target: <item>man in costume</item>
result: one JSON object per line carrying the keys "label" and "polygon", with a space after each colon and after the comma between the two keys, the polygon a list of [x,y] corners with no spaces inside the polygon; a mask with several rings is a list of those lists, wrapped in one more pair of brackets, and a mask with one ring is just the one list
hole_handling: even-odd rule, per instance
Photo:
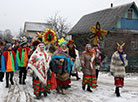
{"label": "man in costume", "polygon": [[28,61],[28,57],[30,49],[31,48],[27,47],[27,40],[28,39],[24,38],[21,43],[21,47],[19,47],[16,53],[17,60],[19,69],[19,84],[24,84],[25,85],[26,84],[25,81],[27,74],[27,69],[26,69]]}
{"label": "man in costume", "polygon": [[16,70],[18,70],[18,68],[16,56],[15,52],[12,50],[12,47],[10,43],[7,43],[5,47],[5,50],[1,56],[1,62],[2,72],[6,72],[6,88],[10,87],[9,86],[9,75],[10,77],[10,81],[12,85],[14,85],[13,78],[15,69]]}
{"label": "man in costume", "polygon": [[124,52],[123,49],[123,45],[124,47],[125,43],[121,45],[118,43],[117,42],[118,47],[117,48],[117,52],[116,50],[112,56],[111,62],[110,69],[111,74],[114,76],[115,85],[116,87],[115,92],[117,97],[121,96],[120,95],[119,88],[124,86],[124,80],[125,72],[125,68],[128,64],[127,56]]}
{"label": "man in costume", "polygon": [[89,88],[96,88],[97,86],[96,76],[95,67],[95,60],[96,56],[95,53],[92,52],[92,48],[90,44],[87,44],[85,48],[85,51],[82,53],[81,58],[81,62],[83,75],[82,88],[84,91],[87,84],[88,85],[87,90],[87,91],[91,92],[93,91]]}

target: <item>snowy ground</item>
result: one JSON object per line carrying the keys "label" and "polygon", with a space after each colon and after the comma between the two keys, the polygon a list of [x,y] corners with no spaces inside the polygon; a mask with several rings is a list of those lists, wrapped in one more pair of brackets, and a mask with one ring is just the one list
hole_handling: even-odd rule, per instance
{"label": "snowy ground", "polygon": [[[125,87],[121,89],[121,97],[117,98],[114,93],[114,86],[113,77],[108,73],[104,73],[100,72],[98,83],[99,87],[92,92],[92,93],[85,91],[82,90],[81,85],[82,80],[76,81],[76,79],[74,78],[72,78],[71,88],[67,90],[65,90],[66,95],[57,94],[56,91],[54,91],[47,97],[41,97],[43,98],[39,100],[35,99],[35,96],[33,95],[32,82],[32,78],[29,76],[28,76],[26,81],[27,85],[19,85],[18,82],[18,77],[16,73],[14,77],[15,84],[14,86],[10,86],[7,90],[5,87],[5,81],[0,83],[0,102],[138,102],[138,73],[136,74],[128,74],[126,78],[125,79]],[[82,73],[80,73],[79,74],[82,78]]]}

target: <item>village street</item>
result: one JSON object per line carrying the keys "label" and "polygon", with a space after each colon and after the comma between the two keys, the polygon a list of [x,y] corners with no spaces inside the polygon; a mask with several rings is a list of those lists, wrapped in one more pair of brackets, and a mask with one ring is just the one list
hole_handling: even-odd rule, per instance
{"label": "village street", "polygon": [[[93,90],[93,92],[91,93],[82,90],[81,85],[82,80],[76,81],[76,80],[73,76],[72,79],[71,88],[67,90],[65,90],[66,95],[57,94],[56,91],[54,91],[49,95],[47,97],[43,97],[39,100],[35,99],[35,97],[33,94],[32,83],[32,79],[29,75],[27,78],[26,85],[19,85],[18,82],[18,77],[16,72],[14,79],[15,83],[15,85],[14,86],[10,86],[10,88],[6,89],[5,86],[5,81],[2,83],[0,83],[0,102],[112,102],[138,102],[138,76],[135,74],[129,74],[125,79],[125,87],[121,89],[121,97],[117,98],[114,93],[113,77],[108,73],[100,73],[98,82],[98,86],[97,89]],[[78,74],[82,77],[82,73]]]}

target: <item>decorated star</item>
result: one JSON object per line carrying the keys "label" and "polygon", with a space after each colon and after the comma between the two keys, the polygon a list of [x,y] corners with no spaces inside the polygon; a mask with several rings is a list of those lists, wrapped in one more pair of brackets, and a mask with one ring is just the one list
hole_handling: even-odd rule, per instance
{"label": "decorated star", "polygon": [[57,36],[54,30],[50,29],[48,29],[44,31],[43,34],[42,38],[44,43],[47,44],[55,43],[57,40]]}
{"label": "decorated star", "polygon": [[63,44],[67,44],[67,42],[62,36],[62,38],[58,40],[58,45],[62,46]]}
{"label": "decorated star", "polygon": [[100,24],[98,21],[96,24],[96,27],[92,25],[91,24],[90,28],[92,32],[93,33],[89,35],[89,39],[93,39],[93,44],[96,45],[97,45],[98,39],[101,41],[103,40],[103,36],[106,35],[107,35],[108,31],[106,30],[101,29]]}

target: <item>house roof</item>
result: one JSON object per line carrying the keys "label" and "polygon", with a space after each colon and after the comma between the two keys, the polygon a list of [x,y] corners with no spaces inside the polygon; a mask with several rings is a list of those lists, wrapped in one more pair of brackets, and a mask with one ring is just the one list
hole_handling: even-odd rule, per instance
{"label": "house roof", "polygon": [[43,32],[44,30],[48,28],[52,28],[52,24],[45,23],[33,22],[25,22],[24,29],[25,32],[29,31],[30,32],[31,31],[36,32],[34,31],[39,32]]}
{"label": "house roof", "polygon": [[99,11],[85,15],[80,19],[74,27],[70,30],[68,34],[72,35],[73,34],[84,34],[89,33],[91,32],[90,27],[91,25],[95,25],[97,21],[100,22],[101,26],[102,29],[111,30],[112,28],[117,22],[124,14],[130,7],[134,4],[137,9],[136,3],[135,5],[135,2],[133,2],[131,3],[126,4],[119,6],[113,7]]}

